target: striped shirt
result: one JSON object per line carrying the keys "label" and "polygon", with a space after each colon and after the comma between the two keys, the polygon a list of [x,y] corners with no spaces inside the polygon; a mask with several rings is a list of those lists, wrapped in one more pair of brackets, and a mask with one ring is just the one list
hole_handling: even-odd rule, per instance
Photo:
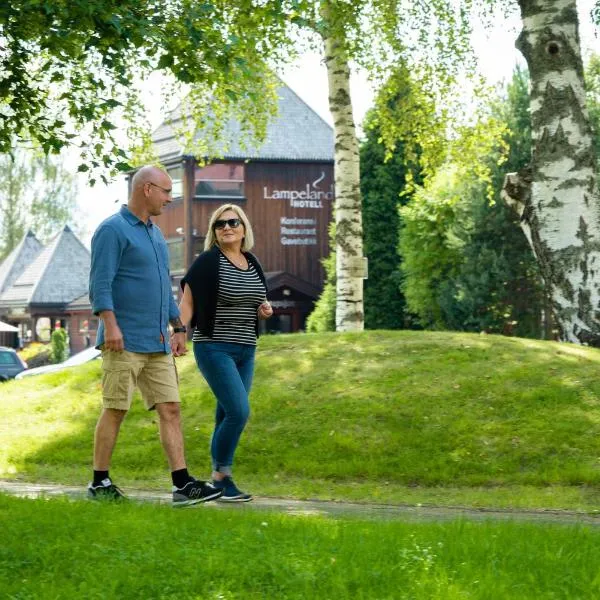
{"label": "striped shirt", "polygon": [[219,257],[219,279],[214,331],[212,338],[205,336],[196,328],[193,334],[192,342],[226,342],[250,345],[256,345],[256,331],[255,327],[258,307],[265,300],[266,290],[254,266],[249,262],[247,270],[238,268],[220,252]]}

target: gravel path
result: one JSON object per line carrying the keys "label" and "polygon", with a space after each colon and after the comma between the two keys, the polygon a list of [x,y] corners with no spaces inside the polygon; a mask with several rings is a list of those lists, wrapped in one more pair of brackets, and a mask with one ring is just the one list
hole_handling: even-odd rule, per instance
{"label": "gravel path", "polygon": [[[567,524],[582,524],[600,526],[600,516],[570,511],[546,510],[516,510],[476,509],[460,507],[450,507],[372,504],[307,500],[297,500],[268,497],[257,497],[252,503],[228,504],[213,502],[201,506],[215,510],[229,509],[244,510],[271,511],[299,515],[316,515],[332,517],[349,517],[390,520],[395,519],[409,522],[442,521],[461,519],[484,521],[495,520],[530,522],[545,522]],[[0,491],[11,495],[34,498],[41,497],[66,496],[78,499],[86,498],[86,488],[46,484],[27,483],[10,481],[0,481]],[[171,494],[152,491],[127,489],[126,494],[133,500],[146,502],[171,503]]]}

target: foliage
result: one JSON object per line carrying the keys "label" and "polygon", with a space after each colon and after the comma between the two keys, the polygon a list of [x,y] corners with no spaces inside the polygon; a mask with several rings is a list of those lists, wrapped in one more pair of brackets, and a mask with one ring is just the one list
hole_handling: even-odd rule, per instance
{"label": "foliage", "polygon": [[50,357],[51,363],[60,363],[65,361],[68,357],[68,351],[67,334],[66,330],[62,328],[59,328],[52,331],[50,345],[51,346]]}
{"label": "foliage", "polygon": [[[401,240],[406,278],[405,291],[410,308],[418,314],[424,326],[472,331],[483,331],[539,337],[543,301],[539,273],[525,237],[518,226],[517,218],[498,197],[505,172],[517,171],[528,162],[530,154],[530,129],[528,111],[528,80],[525,74],[517,69],[503,99],[496,100],[491,107],[492,117],[499,123],[504,123],[505,133],[501,144],[484,152],[479,162],[487,165],[487,176],[461,163],[448,163],[415,197],[413,202],[403,210],[405,228]],[[487,199],[489,189],[494,191],[491,202]]]}
{"label": "foliage", "polygon": [[[361,147],[361,189],[363,200],[364,251],[369,261],[369,273],[364,287],[365,301],[365,329],[399,329],[411,327],[411,316],[406,312],[404,295],[401,291],[400,255],[398,246],[400,227],[399,207],[407,203],[410,197],[406,190],[407,171],[410,171],[403,151],[404,143],[399,141],[392,155],[387,158],[385,148],[381,141],[381,132],[380,125],[369,126],[367,118],[366,138]],[[394,102],[398,117],[404,112],[405,104],[401,97],[389,101]],[[411,172],[410,179],[414,180]]]}
{"label": "foliage", "polygon": [[[20,241],[27,230],[32,230],[41,242],[46,242],[63,226],[74,219],[76,211],[77,182],[74,176],[65,166],[60,156],[44,156],[41,152],[27,149],[20,145],[13,148],[10,154],[0,155],[0,260],[7,255]],[[78,224],[72,222],[75,230]]]}
{"label": "foliage", "polygon": [[143,119],[138,82],[154,71],[165,73],[184,91],[194,90],[198,85],[213,98],[210,106],[216,111],[228,106],[254,107],[247,121],[253,121],[258,131],[264,133],[264,116],[272,107],[273,96],[263,94],[264,74],[275,64],[292,52],[287,26],[297,18],[297,0],[257,2],[253,0],[198,2],[191,0],[119,0],[59,2],[30,0],[26,2],[3,3],[0,7],[0,37],[3,41],[0,61],[0,152],[10,152],[15,139],[32,141],[46,153],[56,153],[67,145],[76,144],[81,152],[80,172],[95,169],[127,170],[129,155],[115,135],[117,119],[124,117],[138,134],[143,128],[139,121]]}
{"label": "foliage", "polygon": [[32,342],[18,352],[21,358],[27,363],[29,368],[33,368],[46,365],[51,364],[51,348],[50,344],[43,344],[39,342]]}
{"label": "foliage", "polygon": [[[353,334],[295,334],[261,337],[251,400],[253,413],[238,450],[235,473],[241,484],[260,491],[261,495],[396,503],[417,502],[471,505],[598,509],[600,423],[595,417],[600,399],[600,350],[566,344],[486,335],[379,330]],[[89,477],[91,442],[100,407],[100,363],[96,361],[80,367],[3,384],[0,406],[4,426],[0,430],[0,478],[59,482],[78,486]],[[169,490],[170,477],[157,434],[156,418],[144,409],[138,394],[121,432],[110,472],[122,486]],[[187,461],[194,476],[211,469],[207,448],[214,418],[215,399],[189,354],[178,360]]]}
{"label": "foliage", "polygon": [[[332,250],[329,255],[322,260],[325,271],[325,281],[323,291],[316,302],[313,310],[307,318],[307,331],[313,333],[321,333],[329,331],[335,331],[336,291],[336,255],[335,250]],[[335,222],[331,222],[329,229],[330,243],[331,247],[335,247]]]}
{"label": "foliage", "polygon": [[[591,55],[585,74],[587,98],[587,106],[589,113],[594,139],[598,168],[598,184],[600,187],[600,55]],[[600,1],[598,4],[598,12],[600,15]]]}
{"label": "foliage", "polygon": [[101,598],[157,598],[175,600],[180,598],[304,600],[308,598],[425,600],[438,599],[450,600],[592,598],[600,593],[596,567],[600,559],[600,533],[596,527],[577,524],[470,521],[464,518],[443,522],[406,522],[373,517],[374,511],[362,518],[328,518],[319,514],[281,513],[261,510],[205,507],[176,512],[168,507],[146,503],[96,504],[50,497],[37,500],[0,496],[0,524],[5,534],[0,553],[0,584],[6,598]]}

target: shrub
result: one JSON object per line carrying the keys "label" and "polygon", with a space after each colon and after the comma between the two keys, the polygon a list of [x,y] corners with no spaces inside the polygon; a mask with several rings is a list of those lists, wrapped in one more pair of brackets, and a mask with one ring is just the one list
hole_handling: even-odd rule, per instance
{"label": "shrub", "polygon": [[50,359],[52,363],[59,363],[64,361],[68,356],[67,334],[65,329],[62,328],[54,330],[51,336],[51,342]]}

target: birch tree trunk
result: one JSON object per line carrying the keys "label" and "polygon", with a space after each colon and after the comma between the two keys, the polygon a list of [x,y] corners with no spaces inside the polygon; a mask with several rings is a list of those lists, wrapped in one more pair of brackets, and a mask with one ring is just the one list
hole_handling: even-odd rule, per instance
{"label": "birch tree trunk", "polygon": [[335,27],[332,21],[328,2],[323,2],[321,14],[326,25],[324,34],[325,60],[328,75],[329,95],[329,105],[334,124],[335,152],[335,216],[336,230],[335,235],[336,257],[336,331],[360,331],[364,329],[363,280],[365,275],[360,185],[359,147],[353,118],[350,91],[350,71],[348,57],[345,47],[343,29]]}
{"label": "birch tree trunk", "polygon": [[600,199],[596,184],[595,157],[589,117],[586,109],[583,70],[580,46],[576,0],[519,0],[523,29],[516,44],[528,63],[531,82],[532,163],[520,172],[507,175],[503,190],[503,198],[517,210],[521,218],[521,226],[534,252],[552,299],[554,315],[563,341],[600,346]]}

